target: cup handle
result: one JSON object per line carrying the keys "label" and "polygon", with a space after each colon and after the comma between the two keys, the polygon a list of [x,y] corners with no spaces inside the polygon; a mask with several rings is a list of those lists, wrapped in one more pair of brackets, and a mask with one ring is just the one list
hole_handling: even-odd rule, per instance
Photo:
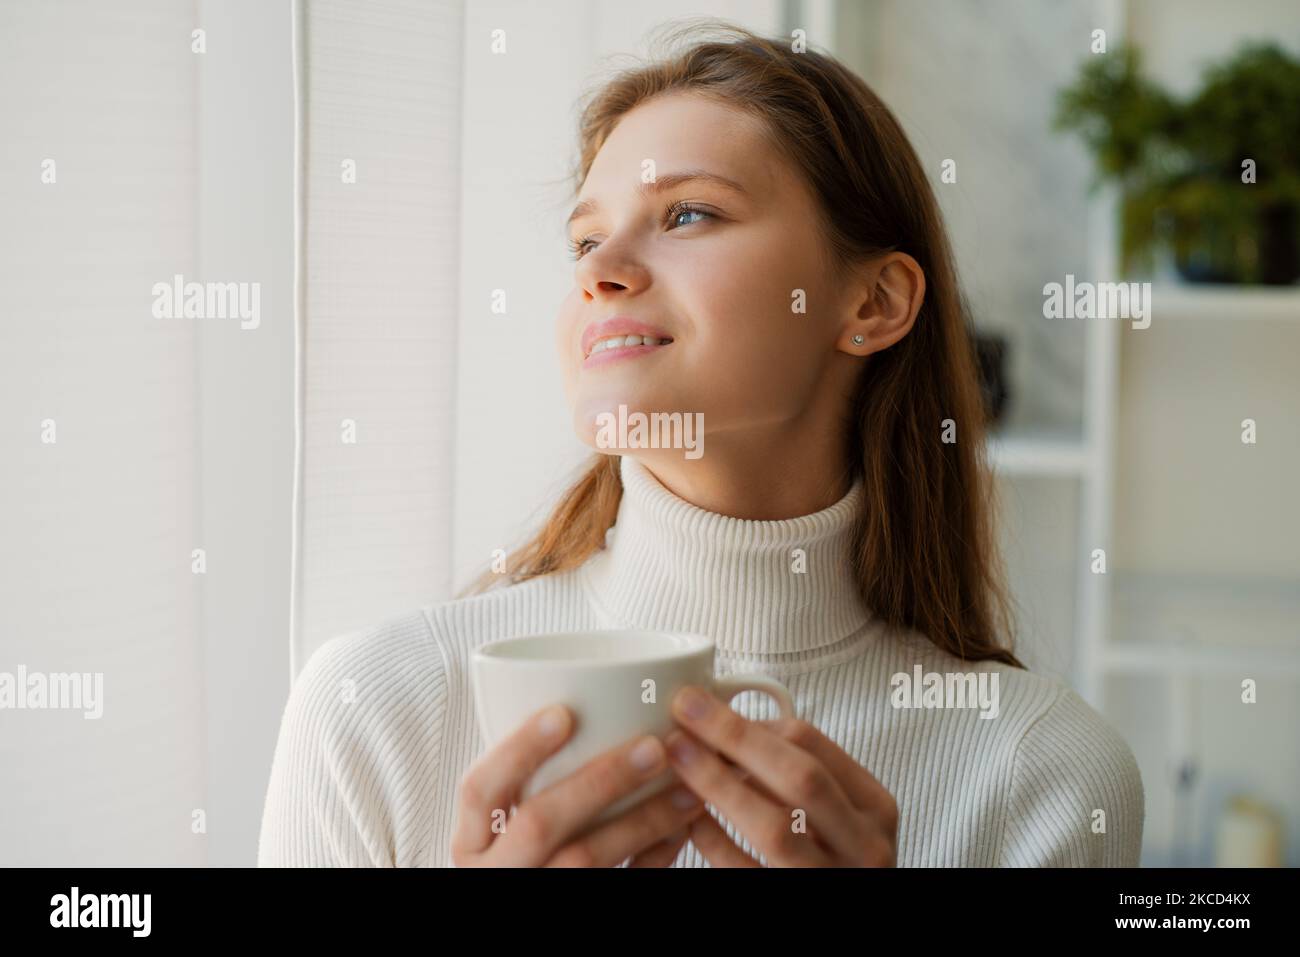
{"label": "cup handle", "polygon": [[756,675],[738,675],[732,676],[714,677],[714,690],[720,698],[729,704],[734,697],[742,691],[751,690],[758,691],[769,695],[776,700],[781,718],[795,718],[795,710],[792,699],[786,687],[779,682],[769,677]]}

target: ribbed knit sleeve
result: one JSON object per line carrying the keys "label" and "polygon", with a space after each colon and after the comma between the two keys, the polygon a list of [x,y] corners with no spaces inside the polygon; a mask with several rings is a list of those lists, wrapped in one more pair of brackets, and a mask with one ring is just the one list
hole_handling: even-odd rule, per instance
{"label": "ribbed knit sleeve", "polygon": [[348,867],[425,865],[434,821],[422,810],[436,786],[447,691],[443,657],[422,612],[389,621],[367,631],[330,640],[315,652],[293,685],[282,717],[264,809],[258,851],[258,866]]}
{"label": "ribbed knit sleeve", "polygon": [[1024,733],[1015,750],[1007,819],[997,860],[998,866],[1023,867],[1135,867],[1139,864],[1144,818],[1144,790],[1138,765],[1130,748],[1112,727],[1074,691],[1062,685],[1053,703]]}

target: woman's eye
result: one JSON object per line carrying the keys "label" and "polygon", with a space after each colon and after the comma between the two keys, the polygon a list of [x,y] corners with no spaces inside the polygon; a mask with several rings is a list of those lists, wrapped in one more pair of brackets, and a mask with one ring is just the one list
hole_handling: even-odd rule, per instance
{"label": "woman's eye", "polygon": [[[667,222],[670,227],[677,228],[694,224],[699,220],[683,223],[678,221],[684,216],[696,215],[706,218],[713,218],[714,214],[706,210],[687,203],[678,203],[669,208],[667,216]],[[581,239],[569,241],[568,246],[571,259],[578,261],[589,252],[591,246],[597,241],[585,237]]]}
{"label": "woman's eye", "polygon": [[673,224],[678,225],[689,225],[692,223],[678,223],[680,216],[697,215],[705,217],[709,217],[711,214],[704,210],[694,207],[682,207],[673,210],[671,218]]}

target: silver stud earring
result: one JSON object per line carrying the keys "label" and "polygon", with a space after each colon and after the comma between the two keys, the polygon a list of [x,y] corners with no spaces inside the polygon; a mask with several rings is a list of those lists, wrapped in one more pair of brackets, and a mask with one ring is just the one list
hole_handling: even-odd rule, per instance
{"label": "silver stud earring", "polygon": [[852,336],[852,342],[856,345],[861,345],[864,341],[864,337],[860,334]]}

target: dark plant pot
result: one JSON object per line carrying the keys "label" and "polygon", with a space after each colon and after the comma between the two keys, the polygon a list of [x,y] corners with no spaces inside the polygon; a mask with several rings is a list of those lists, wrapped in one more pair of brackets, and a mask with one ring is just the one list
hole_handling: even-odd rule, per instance
{"label": "dark plant pot", "polygon": [[1185,231],[1175,244],[1174,263],[1180,277],[1188,283],[1242,283],[1246,281],[1238,251],[1239,233],[1226,227],[1212,216],[1193,223],[1184,223],[1180,226]]}
{"label": "dark plant pot", "polygon": [[1300,276],[1300,209],[1293,205],[1275,205],[1264,210],[1261,219],[1259,262],[1261,283],[1286,285],[1294,283]]}
{"label": "dark plant pot", "polygon": [[1178,245],[1175,253],[1175,266],[1180,277],[1190,283],[1218,283],[1288,285],[1300,278],[1300,209],[1293,205],[1277,204],[1262,211],[1253,235],[1242,236],[1208,219],[1197,224],[1195,241]]}
{"label": "dark plant pot", "polygon": [[1191,283],[1241,283],[1242,279],[1232,266],[1209,250],[1199,248],[1186,251],[1180,251],[1176,254],[1175,261],[1178,274],[1185,281]]}
{"label": "dark plant pot", "polygon": [[973,338],[978,362],[981,390],[988,425],[992,426],[998,422],[1005,408],[1009,393],[1005,362],[1008,346],[1007,340],[1000,335],[975,333]]}

